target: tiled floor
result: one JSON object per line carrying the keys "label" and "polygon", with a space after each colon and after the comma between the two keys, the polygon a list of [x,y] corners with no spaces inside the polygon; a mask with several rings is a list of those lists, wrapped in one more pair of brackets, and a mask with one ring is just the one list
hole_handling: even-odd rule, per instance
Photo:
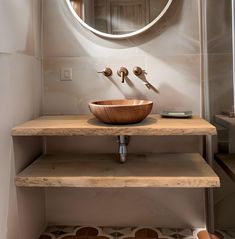
{"label": "tiled floor", "polygon": [[156,238],[163,239],[199,239],[198,234],[199,230],[185,229],[165,229],[145,227],[127,227],[123,228],[117,227],[91,227],[69,226],[51,226],[46,229],[46,232],[41,235],[39,239],[136,239],[158,239]]}

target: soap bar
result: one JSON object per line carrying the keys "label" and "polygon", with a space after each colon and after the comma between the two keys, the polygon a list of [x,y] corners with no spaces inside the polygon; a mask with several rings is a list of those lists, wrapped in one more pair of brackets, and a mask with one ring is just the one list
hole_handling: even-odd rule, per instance
{"label": "soap bar", "polygon": [[173,116],[185,116],[186,115],[185,112],[168,112],[168,115]]}
{"label": "soap bar", "polygon": [[161,111],[161,115],[162,117],[175,118],[188,118],[192,117],[192,111],[163,111],[162,113]]}

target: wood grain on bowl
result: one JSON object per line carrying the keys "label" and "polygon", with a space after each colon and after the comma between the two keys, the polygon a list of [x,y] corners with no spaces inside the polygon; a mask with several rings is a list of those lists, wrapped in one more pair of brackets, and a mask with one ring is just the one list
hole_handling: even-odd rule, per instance
{"label": "wood grain on bowl", "polygon": [[140,122],[146,118],[150,113],[152,109],[153,103],[154,102],[146,100],[128,99],[121,99],[117,100],[96,101],[89,104],[90,111],[94,114],[94,116],[102,122],[112,124],[125,124],[136,123]]}

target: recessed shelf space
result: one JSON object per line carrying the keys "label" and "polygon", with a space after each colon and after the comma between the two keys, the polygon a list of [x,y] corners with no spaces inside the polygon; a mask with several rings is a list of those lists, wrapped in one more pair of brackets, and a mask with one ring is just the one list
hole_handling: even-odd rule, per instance
{"label": "recessed shelf space", "polygon": [[217,154],[215,158],[217,162],[224,170],[230,177],[235,183],[235,154]]}
{"label": "recessed shelf space", "polygon": [[65,136],[88,135],[125,135],[216,135],[216,128],[206,121],[198,117],[194,117],[190,119],[174,119],[162,118],[158,115],[150,115],[143,121],[141,123],[125,125],[110,125],[101,123],[95,119],[92,115],[81,115],[77,116],[44,116],[17,126],[12,129],[12,136]]}
{"label": "recessed shelf space", "polygon": [[220,183],[219,178],[201,156],[196,153],[188,154],[130,154],[128,160],[125,164],[118,163],[118,155],[112,154],[95,154],[75,155],[71,156],[65,155],[44,155],[36,160],[16,177],[16,185],[20,187],[105,187],[109,188],[116,187],[179,187],[192,188],[219,187]]}

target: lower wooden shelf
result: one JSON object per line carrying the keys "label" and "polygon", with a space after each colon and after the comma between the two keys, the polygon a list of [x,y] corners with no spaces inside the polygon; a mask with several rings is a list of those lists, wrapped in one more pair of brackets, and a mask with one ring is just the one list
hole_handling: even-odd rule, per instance
{"label": "lower wooden shelf", "polygon": [[37,159],[28,167],[16,176],[16,185],[20,187],[108,187],[187,187],[191,188],[214,187],[219,187],[220,183],[219,178],[199,154],[156,154],[128,155],[128,161],[124,164],[118,163],[118,154],[101,154],[91,155],[87,154],[85,155],[44,155]]}
{"label": "lower wooden shelf", "polygon": [[217,162],[224,170],[230,177],[235,183],[235,154],[218,154],[217,156],[216,154],[216,158],[215,156]]}

